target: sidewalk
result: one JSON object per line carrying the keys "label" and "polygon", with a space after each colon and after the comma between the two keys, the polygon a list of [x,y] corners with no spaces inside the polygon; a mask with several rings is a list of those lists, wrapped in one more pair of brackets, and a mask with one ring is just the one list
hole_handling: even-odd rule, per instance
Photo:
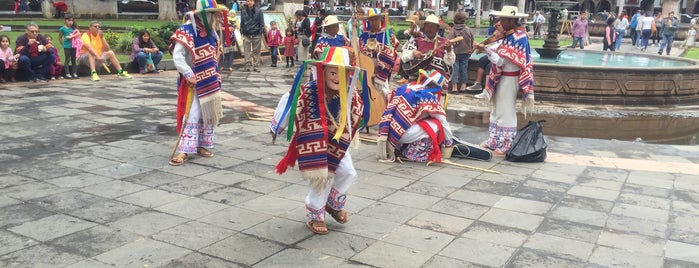
{"label": "sidewalk", "polygon": [[[272,146],[267,122],[248,120],[243,110],[260,117],[269,116],[281,95],[289,89],[296,69],[261,67],[262,72],[223,74],[226,106],[222,123],[217,129],[215,158],[191,157],[183,167],[172,167],[167,164],[175,139],[175,71],[136,76],[128,81],[109,74],[96,83],[85,78],[38,83],[0,84],[0,179],[0,267],[177,267],[543,267],[699,267],[699,147],[663,145],[549,136],[549,157],[545,163],[512,163],[496,158],[490,162],[454,160],[459,163],[503,172],[492,174],[438,164],[427,166],[415,163],[380,163],[375,160],[375,145],[366,143],[351,152],[359,177],[350,192],[347,207],[351,214],[349,223],[340,226],[329,218],[330,235],[316,236],[306,229],[303,201],[308,188],[295,169],[280,176],[271,171],[289,145],[282,137]],[[452,124],[455,134],[468,141],[479,142],[487,136],[487,129]],[[455,104],[468,98],[455,95]]]}

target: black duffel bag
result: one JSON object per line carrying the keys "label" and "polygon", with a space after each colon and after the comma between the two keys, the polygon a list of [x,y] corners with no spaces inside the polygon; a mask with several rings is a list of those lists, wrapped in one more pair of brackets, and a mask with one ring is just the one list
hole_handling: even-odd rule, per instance
{"label": "black duffel bag", "polygon": [[506,160],[514,162],[542,162],[546,160],[547,143],[542,131],[542,127],[540,123],[545,122],[545,120],[541,120],[537,121],[529,121],[529,123],[517,132],[511,148],[506,155]]}

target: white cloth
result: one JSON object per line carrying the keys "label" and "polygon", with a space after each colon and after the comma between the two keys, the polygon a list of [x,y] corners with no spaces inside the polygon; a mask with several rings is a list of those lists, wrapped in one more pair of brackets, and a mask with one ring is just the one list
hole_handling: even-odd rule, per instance
{"label": "white cloth", "polygon": [[333,180],[330,180],[326,186],[322,191],[318,191],[313,187],[309,187],[309,191],[304,202],[308,208],[316,209],[316,210],[324,208],[328,202],[328,198],[331,191],[334,188],[339,194],[337,198],[341,198],[340,202],[344,204],[348,191],[352,184],[356,181],[357,173],[353,165],[352,159],[349,151],[347,151],[337,167]]}
{"label": "white cloth", "polygon": [[[274,115],[270,124],[270,129],[273,133],[278,125],[278,131],[281,132],[288,126],[289,114],[288,112],[282,119],[282,115],[288,101],[290,95],[289,91],[281,97],[275,110]],[[279,134],[278,132],[274,134]]]}
{"label": "white cloth", "polygon": [[[418,124],[414,124],[407,129],[398,142],[400,144],[408,144],[420,140],[424,138],[428,138],[429,136]],[[432,117],[436,118],[441,124],[445,132],[445,140],[450,141],[453,137],[453,133],[451,132],[449,124],[446,117],[442,115],[433,115]],[[435,134],[439,135],[439,130],[437,124],[430,120],[431,121],[427,121],[428,125],[431,127]]]}

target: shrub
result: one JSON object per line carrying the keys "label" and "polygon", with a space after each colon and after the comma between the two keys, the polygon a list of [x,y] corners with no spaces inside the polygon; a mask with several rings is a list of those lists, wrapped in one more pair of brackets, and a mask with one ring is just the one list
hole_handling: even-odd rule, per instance
{"label": "shrub", "polygon": [[116,32],[111,31],[113,30],[108,30],[103,32],[104,33],[104,37],[107,42],[111,47],[115,47],[119,39],[121,34]]}

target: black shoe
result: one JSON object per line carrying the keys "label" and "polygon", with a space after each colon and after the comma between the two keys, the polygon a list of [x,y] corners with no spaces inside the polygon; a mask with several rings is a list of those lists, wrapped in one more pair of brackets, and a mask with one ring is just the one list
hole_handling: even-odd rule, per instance
{"label": "black shoe", "polygon": [[256,68],[254,68],[253,71],[256,72],[261,72]]}
{"label": "black shoe", "polygon": [[662,52],[660,51],[656,52],[659,54],[657,55],[662,55]]}
{"label": "black shoe", "polygon": [[34,80],[34,82],[48,82],[48,80],[42,77],[36,77]]}
{"label": "black shoe", "polygon": [[277,67],[277,65],[276,64],[272,64],[271,67]]}

